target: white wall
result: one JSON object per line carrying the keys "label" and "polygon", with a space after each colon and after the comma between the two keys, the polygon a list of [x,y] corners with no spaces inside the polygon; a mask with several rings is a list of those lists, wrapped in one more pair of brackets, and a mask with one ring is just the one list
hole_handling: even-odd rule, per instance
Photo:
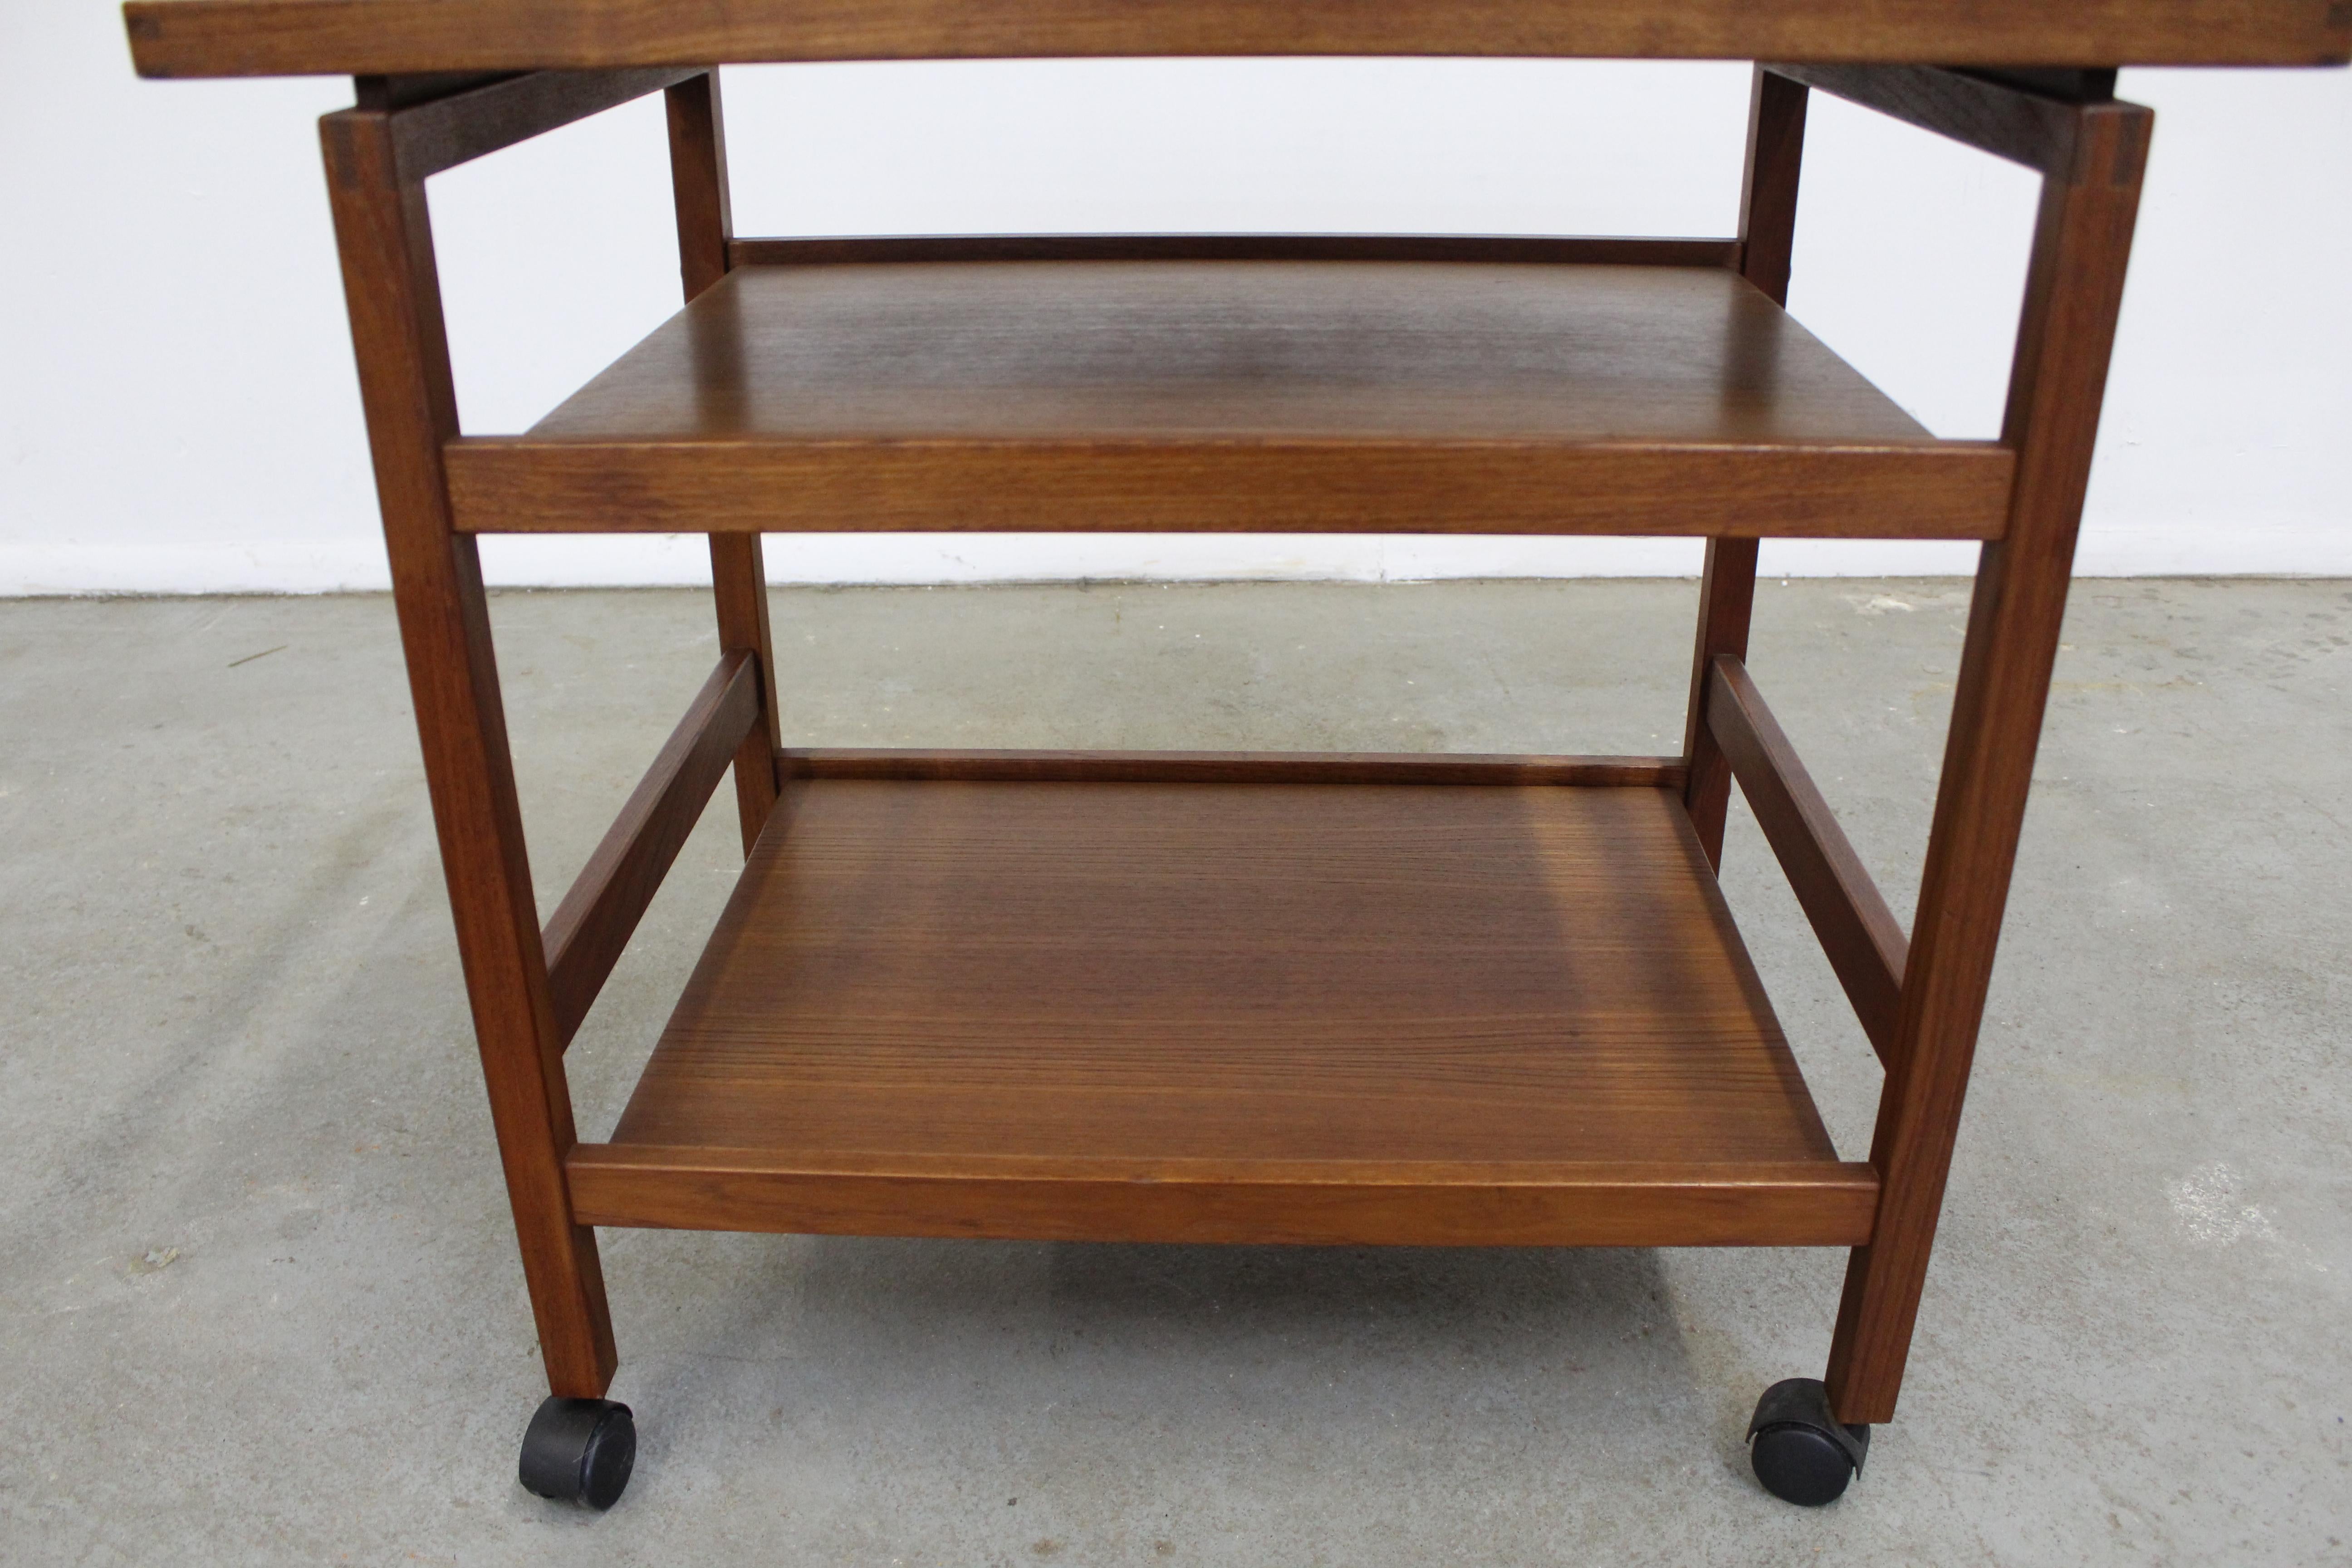
{"label": "white wall", "polygon": [[[0,2],[0,593],[367,588],[385,583],[311,118],[350,100],[341,80],[146,84],[131,77],[115,9],[96,0]],[[730,70],[727,83],[740,227],[778,233],[1222,229],[1722,233],[1731,226],[1745,110],[1745,67],[1472,61],[1154,61],[795,67]],[[2352,573],[2352,303],[2337,264],[2352,243],[2352,75],[2137,72],[2124,89],[2162,114],[2082,559],[2091,573]],[[1792,308],[1939,434],[1994,433],[2033,195],[2028,174],[1815,95]],[[436,180],[432,190],[465,421],[474,430],[520,429],[672,310],[677,291],[658,100],[646,100]],[[919,581],[1148,575],[1397,577],[1693,571],[1690,542],[1038,536],[996,538],[831,536],[771,541],[771,572],[782,581]],[[702,578],[699,540],[489,540],[492,574],[508,583],[645,583]],[[1768,545],[1768,569],[1829,573],[1967,569],[1966,546]]]}

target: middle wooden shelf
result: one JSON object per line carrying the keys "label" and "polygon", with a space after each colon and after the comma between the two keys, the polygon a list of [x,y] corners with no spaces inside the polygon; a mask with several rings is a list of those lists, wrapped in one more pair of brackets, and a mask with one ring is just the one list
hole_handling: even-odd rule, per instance
{"label": "middle wooden shelf", "polygon": [[[1986,539],[2002,532],[2014,459],[2000,444],[1937,440],[1730,267],[1528,261],[1147,258],[796,262],[738,267],[525,435],[458,437],[446,451],[456,522],[462,531],[1365,531]],[[1675,257],[1700,242],[1631,242]]]}

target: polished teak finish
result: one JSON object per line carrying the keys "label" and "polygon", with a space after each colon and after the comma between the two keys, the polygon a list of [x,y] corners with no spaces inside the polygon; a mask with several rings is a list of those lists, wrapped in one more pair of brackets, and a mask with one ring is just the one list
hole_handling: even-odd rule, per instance
{"label": "polished teak finish", "polygon": [[834,780],[798,784],[754,856],[610,1142],[572,1152],[576,1199],[597,1223],[691,1223],[678,1194],[709,1185],[730,1228],[1100,1239],[1611,1244],[1672,1232],[1688,1242],[1832,1244],[1866,1236],[1875,1182],[1866,1166],[1838,1163],[1675,795],[1658,787]]}
{"label": "polished teak finish", "polygon": [[1874,535],[1897,513],[1910,537],[1993,538],[2004,521],[2011,455],[1994,442],[1939,442],[1728,268],[1375,260],[1076,260],[740,266],[524,436],[466,437],[446,454],[457,527],[479,531],[985,530],[1721,533],[1796,536]]}
{"label": "polished teak finish", "polygon": [[[404,640],[474,1018],[547,1373],[556,1394],[601,1394],[616,1363],[592,1227],[611,1225],[1076,1239],[1324,1243],[1843,1246],[1853,1249],[1826,1383],[1839,1421],[1893,1415],[1949,1168],[2045,701],[2151,123],[2112,94],[2116,64],[2342,60],[2352,8],[2321,0],[2103,0],[2078,5],[1796,0],[1270,6],[1240,1],[658,5],[650,0],[150,0],[129,6],[135,53],[151,74],[353,71],[361,102],[323,123],[326,159]],[[1674,757],[1436,756],[804,749],[782,731],[762,533],[918,529],[1674,533],[1707,540],[1683,748]],[[1568,53],[1801,59],[1757,68],[1738,234],[1725,238],[1168,235],[761,239],[734,234],[716,60],[1059,53]],[[1937,440],[1786,314],[1805,125],[1816,92],[1846,98],[2035,170],[2044,190],[2001,438]],[[459,430],[423,189],[435,172],[656,90],[666,103],[685,309],[528,433]],[[635,531],[709,535],[720,660],[543,932],[534,905],[476,548],[481,532]],[[1984,545],[1918,907],[1906,934],[1764,700],[1748,653],[1759,539],[1797,536],[1976,539]],[[577,1136],[562,1055],[688,830],[730,766],[748,864],[621,1121],[602,1142]],[[1832,1150],[1715,881],[1733,783],[1751,803],[1886,1072],[1868,1161]]]}
{"label": "polished teak finish", "polygon": [[562,1163],[577,1138],[523,837],[476,541],[452,529],[440,452],[458,424],[422,178],[400,170],[398,110],[355,110],[326,117],[321,135],[352,328],[414,704],[484,1072],[547,1375],[555,1394],[598,1395],[608,1384],[617,1360],[593,1231],[575,1221]]}
{"label": "polished teak finish", "polygon": [[[1745,658],[1759,555],[1758,540],[1727,532],[1713,532],[1703,559],[1699,607],[1683,751],[1690,764],[1684,795],[1696,831],[1710,863],[1719,866],[1731,784],[1728,765],[1706,719],[1713,667],[1717,658]],[[1804,86],[1760,66],[1754,71],[1740,212],[1739,251],[1735,264],[1748,282],[1778,305],[1785,306],[1790,276],[1809,92]]]}
{"label": "polished teak finish", "polygon": [[2020,455],[2006,536],[1982,552],[1871,1159],[1885,1183],[1877,1237],[1853,1257],[1833,1342],[1828,1383],[1841,1420],[1875,1423],[1893,1416],[1940,1208],[1992,967],[2055,655],[2154,117],[2135,105],[2109,102],[2075,107],[2049,153],[2002,439]]}
{"label": "polished teak finish", "polygon": [[135,61],[147,76],[372,74],[471,69],[635,67],[780,60],[1146,56],[1322,55],[1580,56],[2109,67],[2126,64],[2295,65],[2342,63],[2352,52],[2352,11],[2333,0],[1355,0],[1322,6],[1237,0],[738,0],[719,6],[670,0],[133,0],[126,8]]}

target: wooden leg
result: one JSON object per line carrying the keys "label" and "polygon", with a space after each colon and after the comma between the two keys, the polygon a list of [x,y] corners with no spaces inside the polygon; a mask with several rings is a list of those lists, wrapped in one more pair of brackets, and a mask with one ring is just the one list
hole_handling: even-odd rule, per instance
{"label": "wooden leg", "polygon": [[1751,89],[1751,110],[1741,208],[1741,273],[1748,281],[1777,302],[1785,306],[1791,275],[1793,243],[1810,93],[1807,86],[1756,66]]}
{"label": "wooden leg", "polygon": [[2109,101],[2072,110],[2072,146],[2053,162],[2045,180],[2003,437],[2020,455],[2008,533],[1982,552],[1896,1027],[1871,1156],[1883,1183],[1873,1242],[1853,1253],[1826,1379],[1837,1419],[1853,1425],[1893,1417],[1946,1184],[2000,925],[2057,645],[2153,116],[2139,107]]}
{"label": "wooden leg", "polygon": [[452,531],[442,463],[442,446],[458,428],[423,184],[399,170],[390,112],[357,109],[324,118],[322,142],[402,635],[464,973],[544,1363],[553,1394],[593,1398],[606,1389],[617,1363],[593,1232],[573,1222],[563,1161],[577,1139],[551,1008],[475,542]]}
{"label": "wooden leg", "polygon": [[732,237],[730,188],[727,171],[723,116],[718,73],[714,69],[667,89],[665,96],[683,292],[689,301],[719,280],[728,270],[727,244]]}
{"label": "wooden leg", "polygon": [[1706,720],[1715,659],[1721,656],[1746,661],[1759,545],[1753,539],[1710,538],[1707,542],[1702,576],[1692,690],[1686,710],[1686,732],[1684,754],[1689,766],[1684,801],[1710,866],[1720,868],[1732,775],[1730,766]]}
{"label": "wooden leg", "polygon": [[[1759,547],[1754,540],[1710,539],[1705,558],[1684,754],[1690,767],[1685,802],[1709,864],[1719,867],[1732,774],[1704,718],[1717,658],[1746,660]],[[1758,67],[1755,70],[1740,226],[1742,276],[1777,302],[1786,304],[1809,92],[1806,87]]]}
{"label": "wooden leg", "polygon": [[743,847],[748,857],[779,795],[776,699],[772,641],[761,538],[755,534],[712,534],[709,542],[721,653],[751,653],[759,679],[759,714],[736,754],[734,773]]}
{"label": "wooden leg", "polygon": [[[737,755],[735,776],[743,846],[748,856],[778,796],[777,762],[779,728],[774,666],[761,536],[713,533],[709,541],[721,653],[746,652],[752,656],[761,689],[760,718]],[[727,244],[731,236],[731,215],[719,79],[716,69],[667,89],[667,107],[683,289],[688,301],[719,281],[728,269]]]}

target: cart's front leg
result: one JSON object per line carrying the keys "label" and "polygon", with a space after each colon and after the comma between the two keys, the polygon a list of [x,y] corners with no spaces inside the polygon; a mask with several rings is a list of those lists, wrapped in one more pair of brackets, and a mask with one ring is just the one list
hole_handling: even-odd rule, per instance
{"label": "cart's front leg", "polygon": [[553,1394],[585,1399],[603,1394],[617,1363],[593,1232],[573,1222],[562,1161],[577,1139],[554,1022],[474,539],[453,531],[441,451],[458,428],[422,177],[403,172],[396,133],[397,103],[327,115],[320,131],[400,624],[463,967],[545,1367]]}

